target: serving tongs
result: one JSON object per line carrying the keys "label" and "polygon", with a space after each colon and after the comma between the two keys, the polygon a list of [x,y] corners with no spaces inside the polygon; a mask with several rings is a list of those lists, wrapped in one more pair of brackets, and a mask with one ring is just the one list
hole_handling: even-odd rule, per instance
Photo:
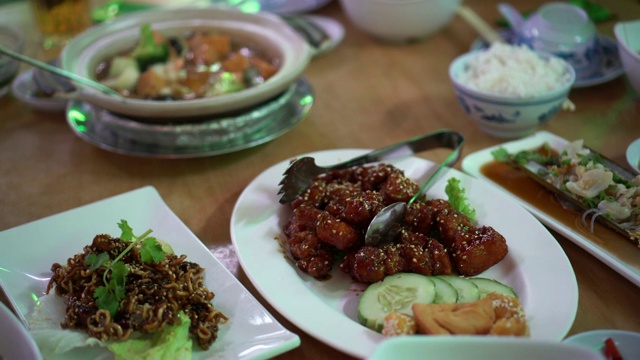
{"label": "serving tongs", "polygon": [[[571,206],[584,213],[594,208],[588,206],[575,195],[567,191],[564,191],[540,175],[540,170],[546,170],[545,166],[535,161],[529,161],[523,164],[511,159],[508,163],[512,166],[523,171],[530,178],[540,184],[544,188],[552,193],[562,202]],[[605,167],[625,180],[632,181],[635,176],[612,160],[598,152],[584,145],[583,148],[588,149],[589,153],[588,157],[593,160],[599,160]],[[618,223],[605,216],[597,216],[596,220],[632,241],[635,245],[640,247],[640,232],[636,229],[632,231],[624,228]],[[582,221],[585,222],[585,216]]]}
{"label": "serving tongs", "polygon": [[315,159],[311,157],[302,157],[291,163],[284,173],[280,185],[278,195],[282,195],[279,201],[282,205],[290,203],[303,193],[311,184],[316,176],[332,171],[346,169],[352,167],[410,155],[429,150],[439,148],[448,148],[453,149],[463,142],[464,138],[460,133],[450,130],[440,130],[434,132],[414,137],[404,141],[375,150],[365,154],[340,163],[329,166],[319,166],[315,163]]}

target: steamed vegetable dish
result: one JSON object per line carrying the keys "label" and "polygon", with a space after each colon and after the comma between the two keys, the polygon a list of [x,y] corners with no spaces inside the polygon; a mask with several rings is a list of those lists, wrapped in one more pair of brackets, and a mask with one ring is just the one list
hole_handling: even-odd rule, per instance
{"label": "steamed vegetable dish", "polygon": [[195,30],[183,36],[168,37],[152,29],[151,24],[144,24],[140,30],[140,36],[135,48],[100,63],[96,70],[96,78],[102,83],[116,90],[126,97],[156,100],[184,100],[213,97],[246,89],[260,84],[266,81],[278,71],[276,61],[268,58],[257,49],[250,48],[248,44],[238,44],[227,34],[210,30]]}

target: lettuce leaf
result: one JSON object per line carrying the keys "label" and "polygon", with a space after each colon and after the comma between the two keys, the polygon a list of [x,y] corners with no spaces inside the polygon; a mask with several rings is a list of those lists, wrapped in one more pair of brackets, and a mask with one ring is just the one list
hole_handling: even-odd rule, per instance
{"label": "lettuce leaf", "polygon": [[107,345],[103,342],[90,336],[85,332],[77,330],[62,329],[60,325],[64,320],[65,306],[63,299],[53,294],[49,294],[39,298],[38,303],[28,320],[31,334],[39,348],[43,358],[48,359],[67,353],[75,349],[88,347],[97,345],[101,348]]}
{"label": "lettuce leaf", "polygon": [[449,202],[454,209],[468,216],[471,222],[475,222],[476,210],[469,205],[467,196],[465,195],[466,191],[461,185],[459,179],[453,177],[449,179],[445,188],[445,193],[447,194]]}
{"label": "lettuce leaf", "polygon": [[117,360],[127,360],[131,359],[150,360],[172,360],[191,359],[192,355],[192,341],[189,335],[190,319],[182,312],[179,313],[180,325],[167,326],[164,331],[156,335],[151,339],[133,339],[111,343],[107,346],[115,355]]}
{"label": "lettuce leaf", "polygon": [[81,351],[90,358],[102,358],[111,351],[115,354],[116,359],[140,359],[145,360],[180,359],[192,359],[192,340],[189,336],[190,319],[183,312],[179,312],[180,324],[173,326],[167,326],[163,332],[151,336],[147,335],[134,339],[122,341],[104,342],[90,336],[86,332],[79,330],[64,329],[59,325],[64,321],[65,305],[62,298],[51,293],[39,298],[38,303],[28,320],[30,325],[30,331],[44,359],[63,358],[70,356],[75,351]]}

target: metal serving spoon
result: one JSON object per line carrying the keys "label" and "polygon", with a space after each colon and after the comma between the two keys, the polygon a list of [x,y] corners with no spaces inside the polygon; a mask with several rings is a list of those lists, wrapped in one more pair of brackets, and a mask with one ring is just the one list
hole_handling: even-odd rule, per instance
{"label": "metal serving spoon", "polygon": [[448,168],[454,165],[460,157],[462,147],[464,143],[464,137],[460,134],[456,132],[449,132],[445,146],[453,150],[421,187],[417,193],[407,202],[398,202],[387,206],[380,211],[372,220],[367,230],[365,237],[365,244],[372,246],[382,246],[392,242],[400,229],[400,224],[404,217],[409,206],[425,192],[431,188],[444,174]]}
{"label": "metal serving spoon", "polygon": [[118,97],[123,97],[118,92],[108,87],[93,80],[49,64],[13,51],[2,46],[0,46],[0,52],[6,55],[33,66],[72,80],[78,83],[97,90],[107,95]]}

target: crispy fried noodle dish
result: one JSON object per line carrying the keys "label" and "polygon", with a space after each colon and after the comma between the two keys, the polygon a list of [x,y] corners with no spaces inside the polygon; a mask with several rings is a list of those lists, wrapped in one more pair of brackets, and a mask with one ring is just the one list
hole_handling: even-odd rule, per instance
{"label": "crispy fried noodle dish", "polygon": [[84,251],[68,259],[65,265],[54,263],[51,268],[54,273],[47,287],[47,294],[52,290],[64,299],[67,308],[62,328],[84,330],[91,336],[103,341],[128,339],[135,332],[146,334],[163,331],[166,326],[180,324],[179,312],[183,312],[190,320],[189,334],[203,351],[208,349],[217,338],[220,323],[224,323],[228,318],[215,308],[211,302],[215,295],[204,284],[204,269],[197,264],[185,260],[187,256],[164,252],[159,242],[154,238],[148,238],[143,241],[127,241],[107,235],[96,235],[91,245],[85,246]]}

